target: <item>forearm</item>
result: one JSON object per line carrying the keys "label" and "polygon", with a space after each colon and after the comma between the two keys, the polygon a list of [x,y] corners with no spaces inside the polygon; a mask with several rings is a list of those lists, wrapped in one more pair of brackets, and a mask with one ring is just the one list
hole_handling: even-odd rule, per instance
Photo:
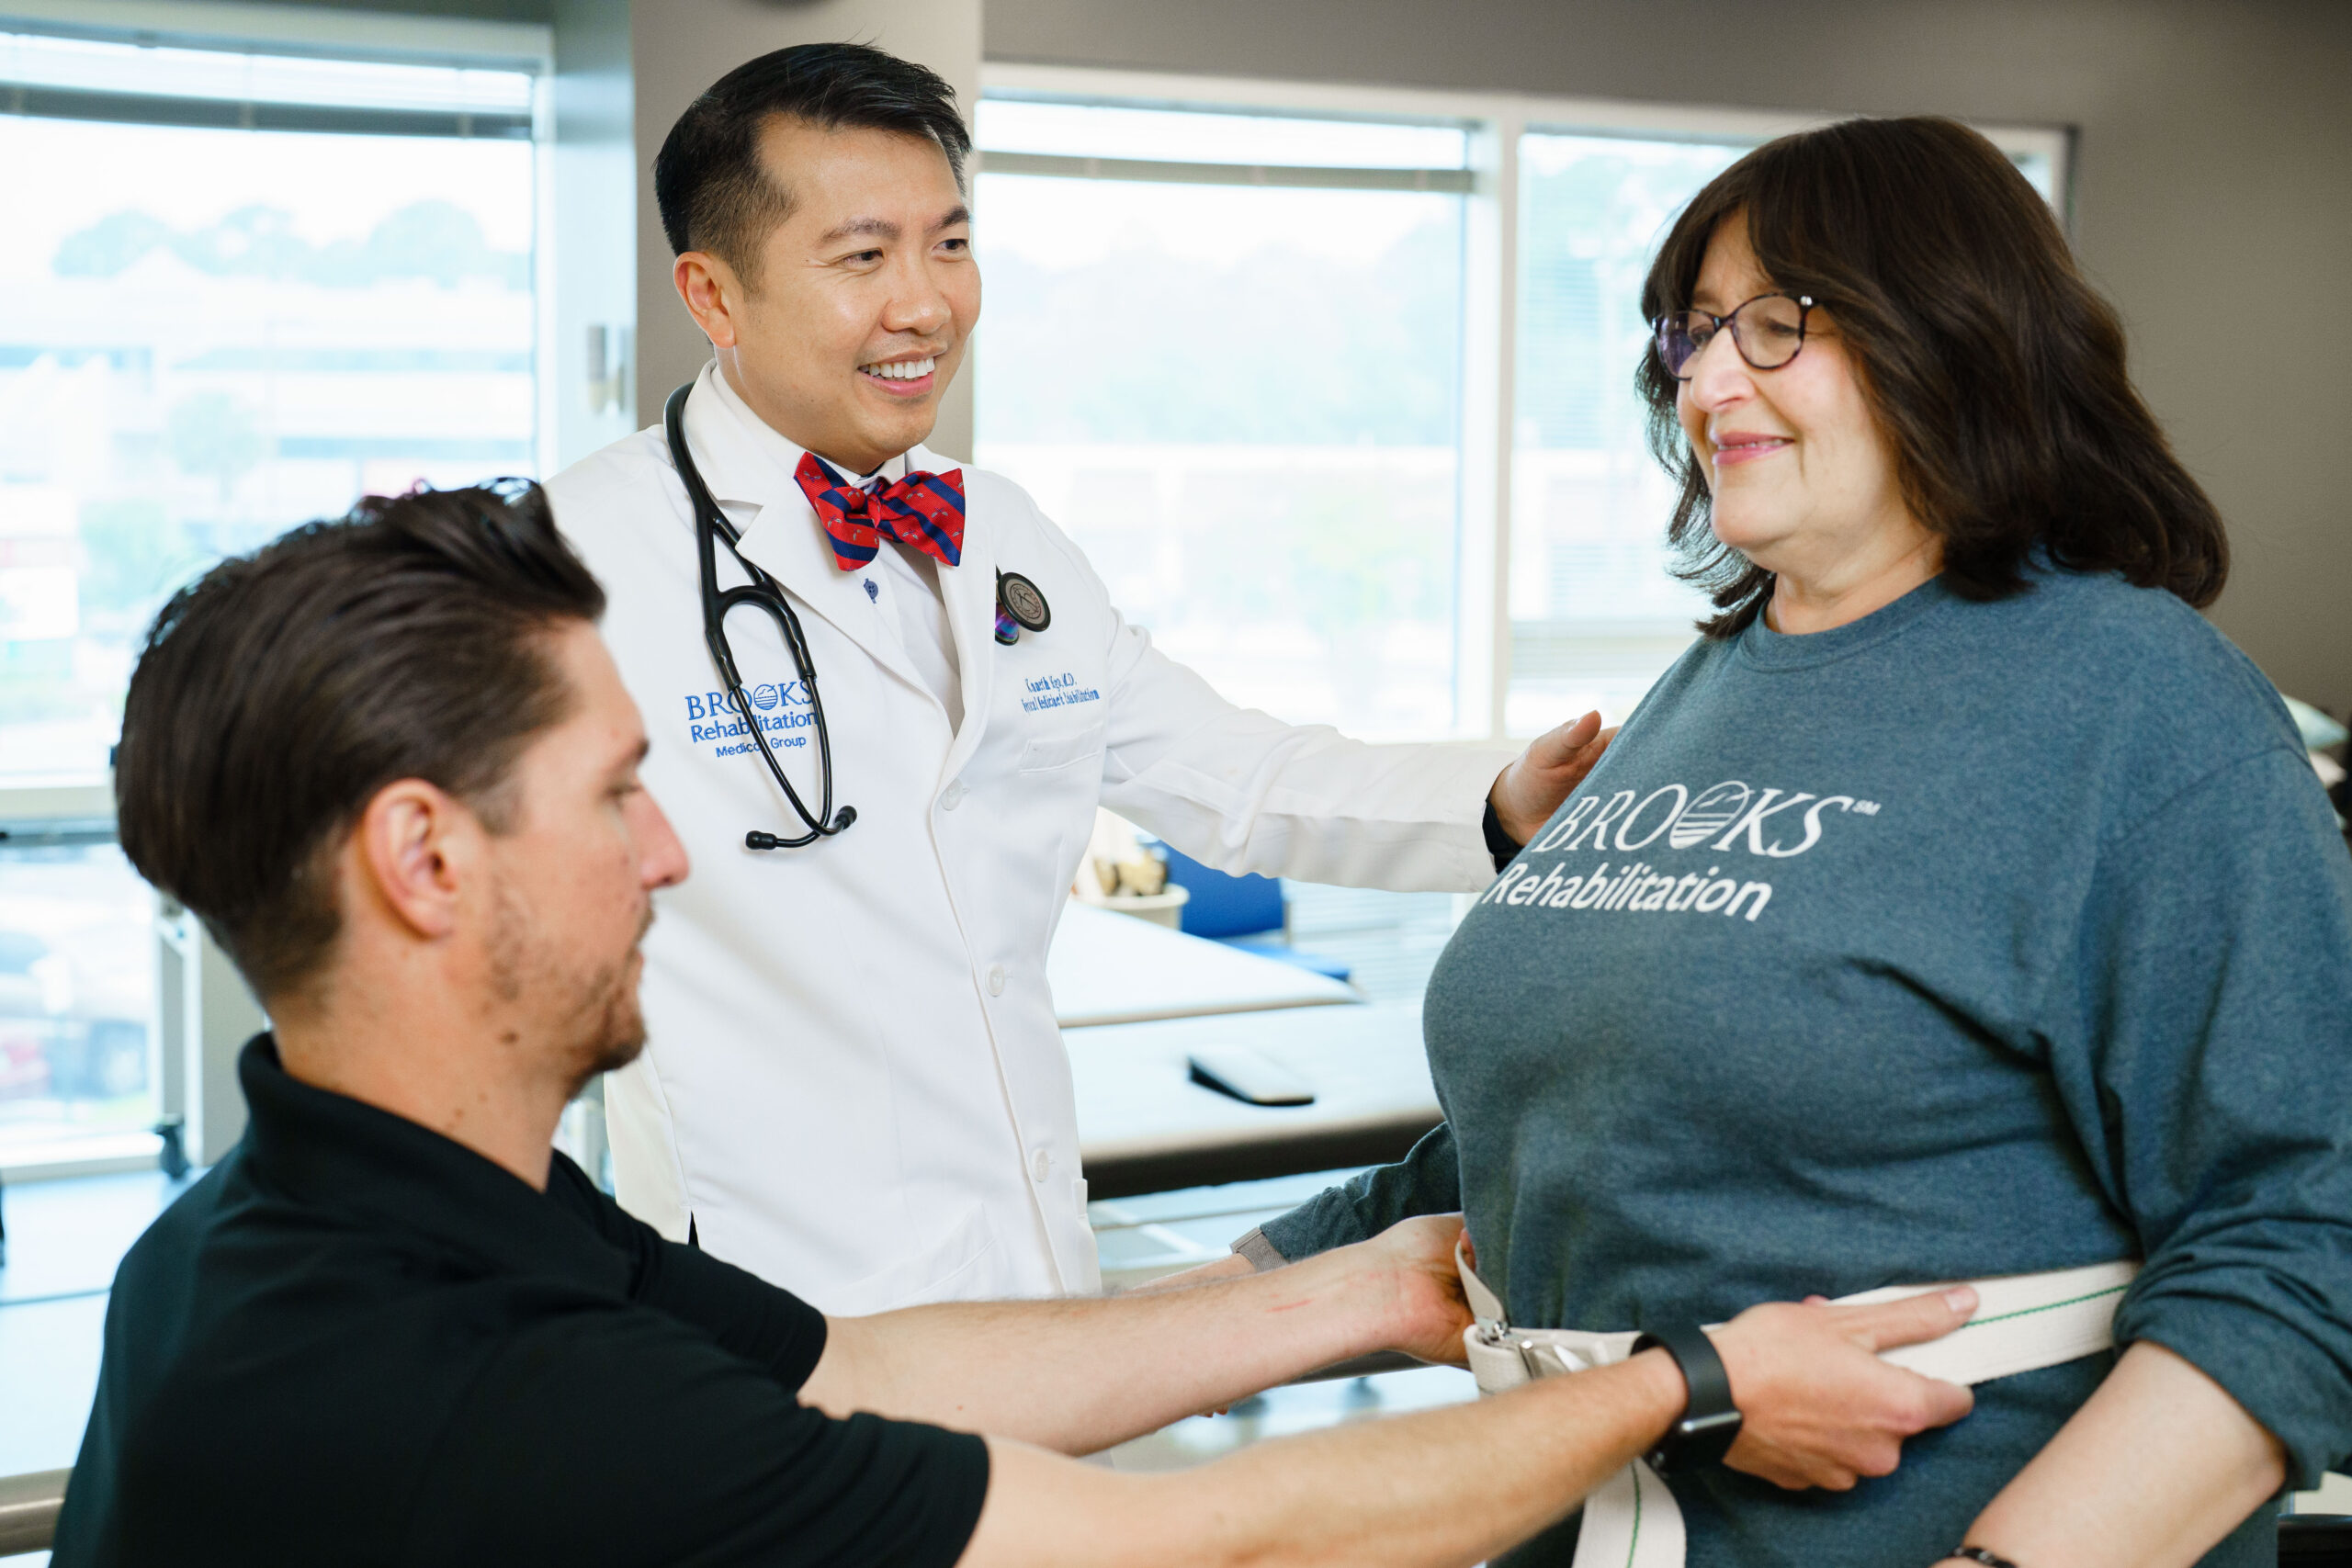
{"label": "forearm", "polygon": [[[1340,1564],[1383,1568],[1477,1562],[1560,1519],[1597,1485],[1654,1443],[1688,1403],[1683,1375],[1662,1350],[1571,1377],[1547,1379],[1478,1404],[1261,1445],[1210,1465],[1160,1476],[1125,1475],[992,1439],[990,1490],[962,1568],[1051,1568],[1057,1564]],[[1902,1438],[1965,1414],[1968,1392],[1883,1362],[1876,1352],[1948,1334],[1974,1309],[1974,1294],[1963,1289],[1862,1306],[1760,1304],[1712,1335],[1746,1420],[1740,1438],[1788,1484],[1852,1485],[1857,1473],[1890,1473]],[[1416,1220],[1394,1242],[1400,1258],[1424,1268],[1460,1231]],[[1155,1299],[1173,1303],[1317,1272],[1313,1260],[1229,1285],[1211,1285]],[[1461,1331],[1450,1308],[1421,1313],[1415,1341],[1429,1352],[1439,1334]]]}
{"label": "forearm", "polygon": [[[1180,704],[1147,727],[1114,730],[1102,803],[1202,862],[1223,871],[1394,890],[1473,891],[1494,874],[1480,824],[1493,782],[1516,751],[1485,745],[1374,745],[1355,741],[1320,726],[1292,727],[1254,710],[1234,708],[1210,694],[1215,711]],[[1125,699],[1114,723],[1151,705]]]}
{"label": "forearm", "polygon": [[1236,1252],[1212,1262],[1130,1287],[1125,1294],[1143,1294],[1188,1288],[1222,1280],[1245,1277],[1259,1271],[1251,1260]]}
{"label": "forearm", "polygon": [[2188,1361],[2156,1343],[2143,1341],[2132,1346],[2094,1395],[1975,1520],[1967,1540],[2026,1568],[2156,1568],[2190,1564],[2277,1492],[2286,1475],[2283,1448],[2229,1393]]}
{"label": "forearm", "polygon": [[1342,1564],[1363,1568],[1476,1563],[1565,1517],[1594,1487],[1657,1439],[1686,1398],[1680,1375],[1662,1353],[1651,1353],[1599,1371],[1540,1382],[1489,1401],[1270,1442],[1194,1470],[1146,1477],[1109,1474],[997,1442],[989,1500],[961,1568],[1078,1563],[1153,1568],[1161,1563]]}
{"label": "forearm", "polygon": [[1352,1253],[1332,1253],[1296,1267],[1183,1289],[1086,1300],[943,1304],[833,1323],[824,1361],[804,1390],[804,1398],[837,1414],[858,1409],[1005,1436],[1071,1454],[1093,1451],[1329,1364],[1383,1347],[1391,1298],[1387,1277]]}

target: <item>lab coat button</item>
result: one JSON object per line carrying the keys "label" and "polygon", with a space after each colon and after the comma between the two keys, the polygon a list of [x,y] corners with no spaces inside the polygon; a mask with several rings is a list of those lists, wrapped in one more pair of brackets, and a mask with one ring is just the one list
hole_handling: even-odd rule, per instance
{"label": "lab coat button", "polygon": [[1001,964],[990,965],[986,976],[987,988],[991,996],[1001,996],[1005,989],[1007,976],[1005,968]]}
{"label": "lab coat button", "polygon": [[960,779],[949,782],[940,796],[940,804],[943,809],[954,810],[965,796],[966,789]]}
{"label": "lab coat button", "polygon": [[1037,1182],[1042,1183],[1047,1179],[1051,1167],[1051,1157],[1049,1153],[1042,1148],[1035,1153],[1032,1164],[1033,1176]]}

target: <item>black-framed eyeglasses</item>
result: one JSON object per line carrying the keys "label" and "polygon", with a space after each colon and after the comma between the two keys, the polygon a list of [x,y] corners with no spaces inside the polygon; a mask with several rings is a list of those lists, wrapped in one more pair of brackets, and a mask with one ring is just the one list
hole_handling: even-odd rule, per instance
{"label": "black-framed eyeglasses", "polygon": [[1794,359],[1804,345],[1809,315],[1817,303],[1812,297],[1773,292],[1751,298],[1723,317],[1697,310],[1666,314],[1654,321],[1655,347],[1664,368],[1677,380],[1688,379],[1689,366],[1720,331],[1728,328],[1736,347],[1747,365],[1758,370],[1778,369]]}

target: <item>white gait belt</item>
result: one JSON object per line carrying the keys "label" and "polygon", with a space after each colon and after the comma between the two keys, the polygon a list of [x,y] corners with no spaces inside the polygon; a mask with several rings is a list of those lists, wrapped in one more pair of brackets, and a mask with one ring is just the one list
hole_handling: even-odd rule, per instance
{"label": "white gait belt", "polygon": [[[1943,1381],[1970,1385],[2070,1361],[2113,1347],[2113,1314],[2141,1264],[2127,1260],[2067,1269],[1966,1281],[1979,1293],[1979,1309],[1965,1325],[1939,1339],[1881,1351],[1881,1359]],[[1541,1378],[1576,1373],[1628,1359],[1639,1333],[1515,1328],[1506,1323],[1503,1304],[1469,1267],[1457,1245],[1456,1261],[1475,1321],[1463,1337],[1481,1394],[1498,1393]],[[1640,1459],[1608,1479],[1587,1498],[1574,1568],[1680,1568],[1685,1556],[1685,1526],[1668,1486]],[[1836,1305],[1868,1305],[1951,1287],[1894,1286],[1838,1298]]]}

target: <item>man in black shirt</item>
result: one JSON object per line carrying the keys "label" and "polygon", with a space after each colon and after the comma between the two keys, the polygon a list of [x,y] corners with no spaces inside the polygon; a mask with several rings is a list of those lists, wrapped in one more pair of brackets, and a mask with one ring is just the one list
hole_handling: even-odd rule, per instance
{"label": "man in black shirt", "polygon": [[[594,628],[602,592],[557,537],[538,494],[465,491],[378,501],[217,569],[163,611],[129,691],[117,783],[123,846],[144,874],[203,916],[266,1002],[275,1024],[240,1060],[251,1132],[134,1247],[116,1280],[98,1394],[58,1533],[57,1563],[963,1564],[1325,1560],[1393,1564],[1473,1561],[1548,1525],[1664,1433],[1688,1402],[1680,1372],[1662,1352],[1464,1407],[1271,1444],[1188,1473],[1126,1476],[1060,1457],[1096,1450],[1319,1366],[1382,1347],[1458,1361],[1465,1319],[1450,1258],[1459,1224],[1434,1218],[1269,1274],[1113,1300],[947,1304],[831,1323],[791,1295],[630,1219],[549,1145],[560,1110],[587,1077],[628,1061],[643,1041],[635,988],[653,892],[686,875],[684,853],[637,777],[645,732]],[[1893,1468],[1902,1438],[1965,1413],[1967,1393],[1885,1365],[1871,1350],[1948,1332],[1971,1304],[1927,1296],[1881,1308],[1764,1305],[1713,1334],[1746,1423],[1730,1461],[1786,1484],[1845,1485]]]}

